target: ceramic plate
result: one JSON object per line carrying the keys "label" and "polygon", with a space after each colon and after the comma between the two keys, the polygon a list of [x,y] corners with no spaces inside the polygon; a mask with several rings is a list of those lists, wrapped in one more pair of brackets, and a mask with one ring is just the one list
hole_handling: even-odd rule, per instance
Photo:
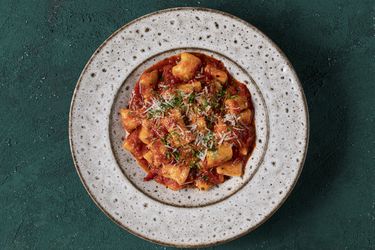
{"label": "ceramic plate", "polygon": [[[308,136],[308,114],[304,94],[296,74],[285,56],[275,44],[255,27],[238,18],[216,10],[191,8],[176,8],[156,12],[139,18],[124,26],[113,34],[98,48],[85,67],[78,81],[71,105],[69,126],[71,150],[77,171],[84,185],[91,197],[104,213],[119,225],[137,236],[160,244],[183,247],[195,247],[208,246],[232,240],[253,230],[273,214],[281,205],[294,187],[302,168],[307,148]],[[196,51],[210,55],[222,61],[234,77],[246,84],[251,93],[254,105],[257,137],[256,146],[245,168],[245,172],[243,178],[233,178],[207,192],[191,189],[175,192],[156,183],[143,181],[144,174],[130,154],[121,148],[122,139],[125,135],[119,121],[118,109],[126,106],[136,81],[145,69],[158,61],[182,51]]]}

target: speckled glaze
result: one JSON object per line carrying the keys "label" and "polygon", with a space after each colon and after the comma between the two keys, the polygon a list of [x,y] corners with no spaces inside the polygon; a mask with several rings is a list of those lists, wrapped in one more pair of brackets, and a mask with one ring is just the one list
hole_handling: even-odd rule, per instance
{"label": "speckled glaze", "polygon": [[[304,95],[294,70],[282,52],[261,32],[249,24],[228,14],[214,10],[190,8],[177,8],[156,12],[140,18],[124,26],[103,43],[88,62],[80,77],[72,101],[69,126],[71,149],[77,171],[87,191],[98,206],[116,223],[138,236],[160,244],[184,247],[197,247],[213,245],[234,239],[254,229],[272,215],[283,202],[294,187],[302,168],[307,148],[308,138],[308,114]],[[207,192],[202,192],[192,189],[175,192],[153,182],[142,182],[144,174],[134,161],[130,154],[121,149],[121,138],[125,135],[119,123],[118,109],[126,105],[135,82],[143,70],[157,61],[181,51],[196,51],[211,55],[222,61],[231,73],[239,80],[246,83],[252,95],[255,108],[257,143],[253,153],[246,166],[244,177],[231,179],[223,184]]]}

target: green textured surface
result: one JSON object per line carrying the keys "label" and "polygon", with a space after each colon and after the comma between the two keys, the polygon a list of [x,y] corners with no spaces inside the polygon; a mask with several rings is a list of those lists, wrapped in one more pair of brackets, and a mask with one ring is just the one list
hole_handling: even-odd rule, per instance
{"label": "green textured surface", "polygon": [[86,62],[97,47],[113,32],[124,24],[141,15],[164,8],[179,6],[197,6],[214,8],[228,12],[248,21],[262,30],[281,47],[293,64],[303,84],[310,108],[311,134],[309,150],[304,170],[296,188],[281,209],[267,222],[254,232],[242,238],[215,248],[224,249],[375,249],[375,188],[374,184],[375,152],[375,92],[374,88],[375,56],[375,1],[255,1],[247,3],[243,1],[111,1],[28,1],[0,0],[0,249],[22,249],[26,248],[49,249],[163,249],[163,247],[144,241],[122,230],[108,219],[92,202],[81,184],[73,166],[69,149],[67,124],[70,101],[75,84]]}

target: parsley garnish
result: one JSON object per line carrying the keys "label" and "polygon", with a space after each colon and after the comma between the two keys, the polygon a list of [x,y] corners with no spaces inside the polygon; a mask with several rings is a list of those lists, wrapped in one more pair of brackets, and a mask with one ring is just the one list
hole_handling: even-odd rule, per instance
{"label": "parsley garnish", "polygon": [[215,137],[212,131],[209,131],[203,138],[204,145],[206,145],[209,150],[215,150]]}
{"label": "parsley garnish", "polygon": [[228,99],[234,99],[238,97],[238,95],[234,94],[236,95],[233,95],[229,94],[227,98]]}
{"label": "parsley garnish", "polygon": [[169,159],[171,158],[171,152],[167,151],[166,154],[166,158]]}
{"label": "parsley garnish", "polygon": [[173,158],[177,161],[179,161],[180,157],[180,155],[179,151],[176,151],[172,152],[172,154]]}
{"label": "parsley garnish", "polygon": [[209,129],[213,128],[215,121],[215,117],[213,116],[206,116],[205,119],[206,117],[205,121],[206,119],[207,126]]}
{"label": "parsley garnish", "polygon": [[190,162],[190,168],[193,169],[198,169],[199,167],[197,163],[196,162],[192,162],[191,164]]}
{"label": "parsley garnish", "polygon": [[173,158],[176,162],[178,162],[180,158],[180,152],[176,150],[176,151],[171,152],[169,151],[166,152],[166,157],[168,160]]}
{"label": "parsley garnish", "polygon": [[178,94],[172,98],[172,99],[170,103],[171,104],[166,104],[171,108],[178,107],[182,106],[183,102],[183,98],[180,92],[178,92]]}
{"label": "parsley garnish", "polygon": [[213,109],[214,109],[218,108],[220,104],[218,98],[213,98],[211,101],[210,105],[211,105]]}
{"label": "parsley garnish", "polygon": [[220,98],[224,96],[226,92],[226,89],[223,88],[218,92],[217,97]]}
{"label": "parsley garnish", "polygon": [[188,102],[191,103],[193,103],[196,97],[196,95],[194,92],[190,94],[188,98]]}
{"label": "parsley garnish", "polygon": [[209,105],[208,101],[205,99],[203,100],[203,104],[202,104],[204,109],[206,109]]}
{"label": "parsley garnish", "polygon": [[193,151],[193,155],[195,158],[199,158],[200,151],[192,149]]}
{"label": "parsley garnish", "polygon": [[165,135],[162,139],[161,137],[161,141],[162,141],[164,145],[168,145],[168,140],[167,142],[168,135]]}

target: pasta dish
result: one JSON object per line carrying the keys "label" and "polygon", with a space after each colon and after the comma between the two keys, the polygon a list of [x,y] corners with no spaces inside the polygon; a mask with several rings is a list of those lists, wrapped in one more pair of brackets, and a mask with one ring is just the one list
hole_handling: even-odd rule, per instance
{"label": "pasta dish", "polygon": [[197,188],[201,190],[207,190],[234,176],[242,176],[247,161],[255,145],[255,138],[254,111],[249,90],[245,85],[232,77],[221,61],[200,53],[184,53],[167,58],[157,63],[143,73],[135,85],[128,107],[121,109],[120,113],[122,125],[127,132],[126,138],[124,138],[123,147],[133,155],[146,174],[144,181],[154,180],[173,190],[178,190],[184,188]]}

